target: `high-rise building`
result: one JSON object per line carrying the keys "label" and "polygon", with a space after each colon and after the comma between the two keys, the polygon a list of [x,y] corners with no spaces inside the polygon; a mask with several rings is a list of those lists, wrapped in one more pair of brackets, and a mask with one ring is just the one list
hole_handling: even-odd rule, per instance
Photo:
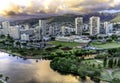
{"label": "high-rise building", "polygon": [[75,24],[76,32],[75,33],[80,36],[81,34],[82,36],[83,28],[83,18],[81,17],[79,17],[75,19]]}
{"label": "high-rise building", "polygon": [[96,35],[100,33],[100,17],[96,17],[94,16],[90,18],[90,35]]}
{"label": "high-rise building", "polygon": [[106,35],[113,32],[113,24],[108,22],[104,22],[104,27],[105,33]]}
{"label": "high-rise building", "polygon": [[25,24],[24,26],[25,30],[29,30],[30,28],[28,24]]}
{"label": "high-rise building", "polygon": [[62,34],[64,37],[65,33],[65,26],[62,26],[61,29]]}
{"label": "high-rise building", "polygon": [[7,21],[3,22],[2,23],[3,33],[6,37],[9,33],[10,23]]}
{"label": "high-rise building", "polygon": [[50,26],[49,29],[49,34],[50,36],[54,36],[54,27]]}
{"label": "high-rise building", "polygon": [[108,26],[108,22],[104,22],[104,26],[105,34],[108,34],[109,30]]}
{"label": "high-rise building", "polygon": [[9,35],[14,39],[20,39],[20,31],[19,26],[10,26],[9,31]]}
{"label": "high-rise building", "polygon": [[43,36],[44,38],[46,35],[46,20],[39,20],[39,39],[41,40]]}

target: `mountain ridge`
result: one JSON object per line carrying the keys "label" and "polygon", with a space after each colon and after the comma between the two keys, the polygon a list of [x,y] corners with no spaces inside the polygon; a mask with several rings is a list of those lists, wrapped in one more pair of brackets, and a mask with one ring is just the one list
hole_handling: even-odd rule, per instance
{"label": "mountain ridge", "polygon": [[27,23],[28,21],[28,23],[32,21],[37,22],[38,22],[39,19],[44,19],[48,21],[48,23],[57,22],[74,22],[75,18],[78,17],[83,17],[85,23],[88,22],[89,22],[89,18],[93,16],[97,16],[100,17],[102,22],[105,21],[110,21],[114,19],[118,16],[118,13],[92,13],[88,14],[84,14],[82,15],[74,14],[70,14],[56,15],[50,15],[46,16],[40,15],[34,16],[36,15],[30,16],[32,15],[26,16],[27,15],[22,16],[23,18],[23,19],[20,17],[19,16],[14,19],[14,18],[9,19],[5,18],[2,19],[6,19],[2,21],[4,21],[8,20],[9,21],[12,23],[18,24],[21,23],[19,24],[23,23]]}

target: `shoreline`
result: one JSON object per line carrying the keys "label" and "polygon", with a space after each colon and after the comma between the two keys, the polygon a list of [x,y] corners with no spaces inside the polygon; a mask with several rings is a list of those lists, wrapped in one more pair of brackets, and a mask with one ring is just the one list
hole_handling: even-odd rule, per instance
{"label": "shoreline", "polygon": [[6,83],[8,83],[2,79],[0,79],[1,82]]}
{"label": "shoreline", "polygon": [[11,55],[13,55],[24,58],[29,59],[43,59],[41,58],[29,56],[22,56],[21,54],[17,53],[13,53],[9,51],[1,49],[0,50],[2,52],[3,52],[7,53]]}

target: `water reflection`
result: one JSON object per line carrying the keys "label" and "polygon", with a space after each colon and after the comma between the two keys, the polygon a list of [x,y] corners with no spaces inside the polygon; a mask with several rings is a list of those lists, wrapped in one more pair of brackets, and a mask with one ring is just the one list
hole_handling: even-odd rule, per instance
{"label": "water reflection", "polygon": [[[50,61],[48,60],[40,60],[36,59],[38,60],[28,59],[24,59],[20,57],[12,56],[2,52],[0,52],[0,73],[1,73],[5,76],[7,76],[11,78],[8,81],[8,83],[80,83],[79,78],[71,75],[62,75],[52,70],[49,65],[50,63]],[[88,80],[83,83],[94,83],[92,81]],[[82,83],[84,82],[80,82]]]}

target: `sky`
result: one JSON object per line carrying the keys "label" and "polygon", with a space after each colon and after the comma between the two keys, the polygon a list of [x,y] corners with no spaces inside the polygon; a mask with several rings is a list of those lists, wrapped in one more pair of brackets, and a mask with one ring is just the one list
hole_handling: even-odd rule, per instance
{"label": "sky", "polygon": [[112,13],[120,11],[120,0],[1,0],[0,5],[0,16],[6,17],[8,16],[12,16],[24,14],[29,15],[50,14],[66,14],[70,13],[83,14],[95,12],[108,12]]}

